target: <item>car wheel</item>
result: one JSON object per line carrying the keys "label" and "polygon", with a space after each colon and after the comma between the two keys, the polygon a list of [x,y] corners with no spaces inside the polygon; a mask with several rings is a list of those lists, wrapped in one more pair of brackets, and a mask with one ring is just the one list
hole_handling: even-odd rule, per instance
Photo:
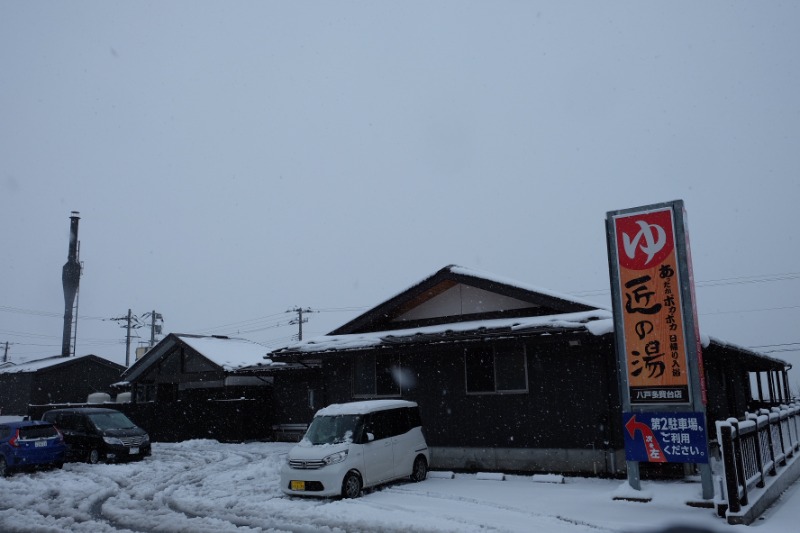
{"label": "car wheel", "polygon": [[360,475],[353,471],[347,473],[343,481],[342,490],[342,497],[351,499],[359,496],[362,488],[362,481]]}
{"label": "car wheel", "polygon": [[427,463],[425,458],[420,455],[415,460],[413,466],[412,473],[410,477],[413,482],[419,482],[425,480],[427,476]]}
{"label": "car wheel", "polygon": [[87,462],[90,464],[96,464],[98,463],[100,459],[100,455],[98,450],[96,449],[92,449],[88,454],[87,458]]}
{"label": "car wheel", "polygon": [[7,465],[6,461],[4,457],[0,457],[0,477],[6,477],[8,476],[10,472],[7,466]]}

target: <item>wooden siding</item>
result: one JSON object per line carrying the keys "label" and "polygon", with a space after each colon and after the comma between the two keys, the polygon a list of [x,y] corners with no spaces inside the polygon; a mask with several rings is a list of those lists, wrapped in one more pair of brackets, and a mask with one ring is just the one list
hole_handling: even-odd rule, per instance
{"label": "wooden siding", "polygon": [[[416,382],[402,391],[402,397],[419,403],[429,445],[434,447],[567,448],[601,449],[610,446],[621,447],[620,412],[613,353],[609,345],[596,344],[571,347],[565,340],[543,343],[528,340],[526,344],[528,391],[520,393],[467,394],[466,390],[464,344],[434,346],[410,349],[396,348],[403,368]],[[352,358],[360,355],[354,356],[330,358],[324,365],[325,390],[330,403],[341,403],[363,398],[352,395]]]}

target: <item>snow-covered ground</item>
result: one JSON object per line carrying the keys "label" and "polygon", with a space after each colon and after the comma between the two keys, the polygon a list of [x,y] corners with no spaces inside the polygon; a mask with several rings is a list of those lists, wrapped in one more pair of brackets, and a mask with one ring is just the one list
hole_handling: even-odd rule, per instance
{"label": "snow-covered ground", "polygon": [[[457,474],[452,478],[434,475],[422,483],[397,483],[365,493],[359,500],[288,498],[278,490],[279,468],[290,445],[281,443],[222,444],[205,439],[173,444],[154,443],[153,455],[142,462],[118,465],[66,464],[63,470],[16,474],[0,481],[0,532],[108,532],[112,531],[201,533],[270,531],[323,532],[411,531],[426,532],[510,532],[587,533],[656,531],[670,525],[689,525],[713,531],[740,530],[748,526],[730,526],[711,510],[689,507],[684,502],[699,498],[700,484],[681,482],[645,482],[643,488],[653,499],[647,504],[612,499],[625,487],[623,480],[569,478],[562,484],[536,482],[533,477],[509,476],[503,482],[490,476]],[[795,483],[754,527],[760,533],[783,533],[795,530],[800,520],[800,484]]]}

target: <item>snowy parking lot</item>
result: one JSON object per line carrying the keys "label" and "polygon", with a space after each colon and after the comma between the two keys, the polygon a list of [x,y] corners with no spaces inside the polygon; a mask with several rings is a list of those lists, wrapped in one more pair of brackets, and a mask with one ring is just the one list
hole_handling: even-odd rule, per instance
{"label": "snowy parking lot", "polygon": [[[688,507],[684,502],[698,498],[700,484],[680,482],[647,482],[643,488],[653,499],[648,503],[612,500],[624,483],[619,480],[569,478],[562,484],[535,482],[532,476],[508,476],[502,481],[472,474],[457,474],[453,477],[434,474],[423,483],[397,483],[367,492],[356,500],[289,498],[278,489],[280,465],[291,445],[282,443],[219,444],[215,441],[197,440],[172,444],[155,443],[152,456],[141,462],[113,465],[69,463],[61,470],[17,474],[0,480],[0,532],[99,532],[122,531],[145,532],[248,532],[261,531],[326,532],[407,531],[432,532],[514,532],[582,533],[655,531],[668,525],[690,525],[714,531],[729,531],[733,528],[708,509]],[[800,517],[800,488],[795,483],[755,527],[761,533],[792,531]]]}

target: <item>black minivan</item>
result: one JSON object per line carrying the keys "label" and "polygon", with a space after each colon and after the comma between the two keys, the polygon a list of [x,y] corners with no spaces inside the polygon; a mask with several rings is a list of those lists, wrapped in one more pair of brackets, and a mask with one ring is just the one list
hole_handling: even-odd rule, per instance
{"label": "black minivan", "polygon": [[141,459],[151,454],[151,446],[149,436],[146,431],[136,425],[123,413],[112,409],[102,408],[65,408],[46,411],[41,419],[53,423],[63,434],[67,447],[67,460],[88,462],[94,464],[100,461],[112,462]]}

